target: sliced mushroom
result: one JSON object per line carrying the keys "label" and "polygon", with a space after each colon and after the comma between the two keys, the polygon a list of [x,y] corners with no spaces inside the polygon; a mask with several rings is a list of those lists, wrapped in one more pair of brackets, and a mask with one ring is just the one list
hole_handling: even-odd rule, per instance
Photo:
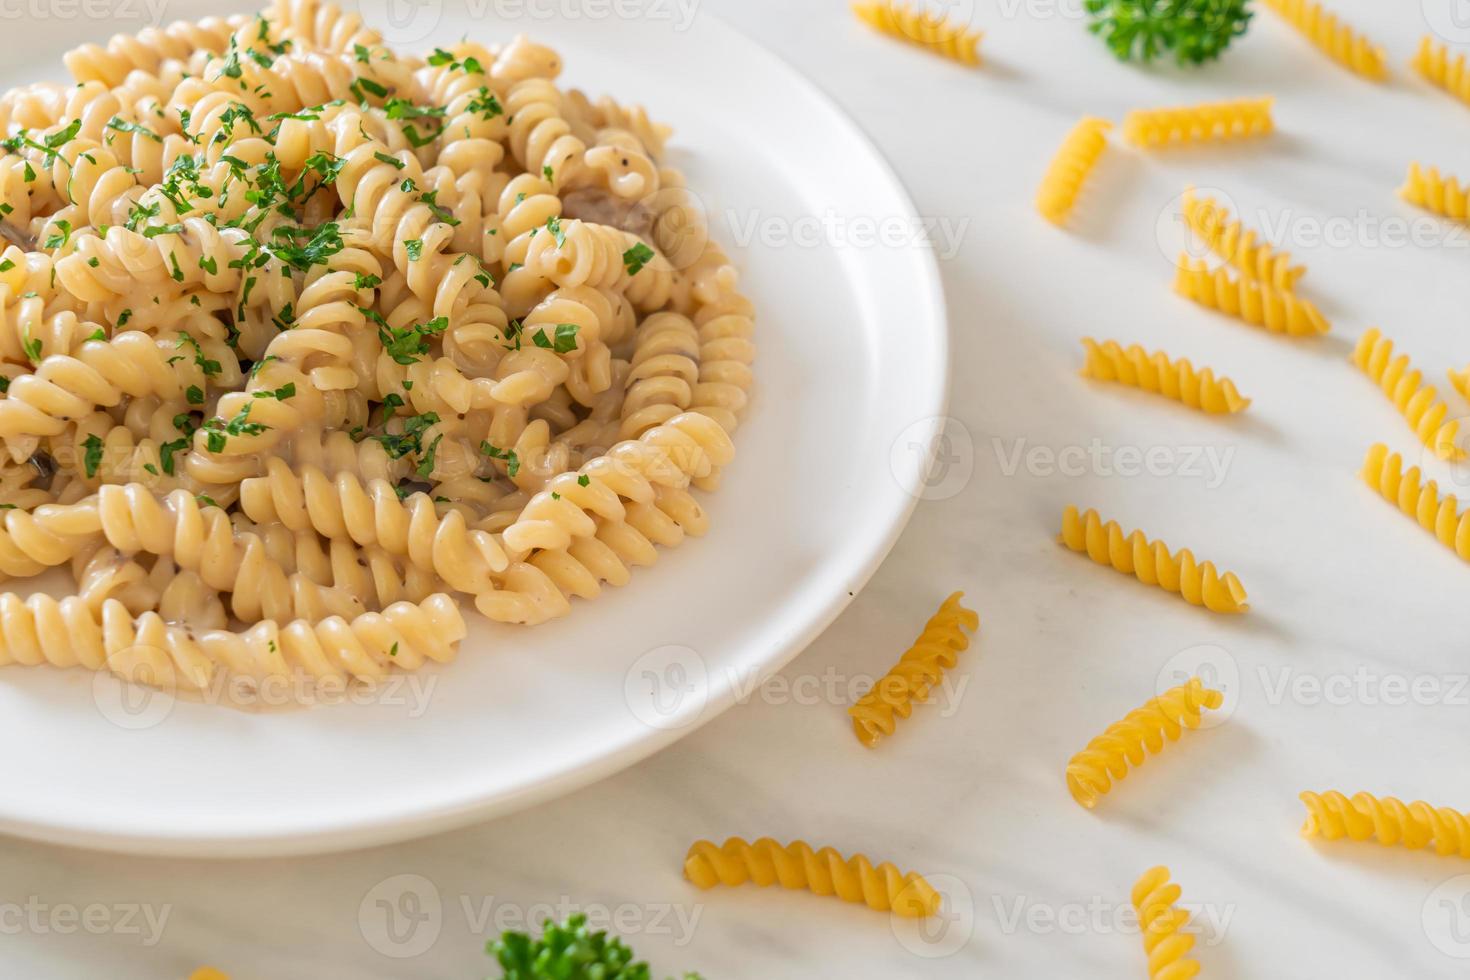
{"label": "sliced mushroom", "polygon": [[7,221],[0,221],[0,236],[24,251],[31,252],[37,251],[37,242],[31,235]]}

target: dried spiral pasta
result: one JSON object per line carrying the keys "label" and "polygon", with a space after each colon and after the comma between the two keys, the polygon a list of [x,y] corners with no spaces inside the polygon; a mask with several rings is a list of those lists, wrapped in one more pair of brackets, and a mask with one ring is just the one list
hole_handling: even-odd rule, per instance
{"label": "dried spiral pasta", "polygon": [[1178,741],[1184,731],[1199,728],[1204,710],[1218,709],[1223,702],[1223,693],[1207,688],[1197,676],[1146,702],[1092,740],[1066,766],[1066,780],[1070,794],[1083,807],[1093,809],[1101,796],[1109,792],[1113,784],[1126,778],[1130,768],[1139,766],[1152,754],[1157,754],[1169,743]]}
{"label": "dried spiral pasta", "polygon": [[1271,111],[1274,99],[1268,98],[1243,99],[1173,108],[1129,111],[1123,122],[1123,137],[1134,146],[1154,148],[1203,142],[1239,139],[1266,135],[1274,131],[1274,122]]}
{"label": "dried spiral pasta", "polygon": [[1240,395],[1233,381],[1224,377],[1216,377],[1210,368],[1196,370],[1187,358],[1171,361],[1163,351],[1150,353],[1137,344],[1125,349],[1115,341],[1098,342],[1091,338],[1083,338],[1087,360],[1082,371],[1082,376],[1142,389],[1182,403],[1191,408],[1213,414],[1239,413],[1249,406],[1250,400]]}
{"label": "dried spiral pasta", "polygon": [[1084,514],[1069,504],[1064,514],[1060,540],[1069,550],[1086,555],[1096,563],[1136,577],[1141,582],[1179,595],[1192,605],[1201,606],[1218,613],[1242,613],[1248,610],[1246,591],[1233,572],[1220,575],[1212,561],[1198,562],[1188,548],[1172,554],[1162,541],[1151,541],[1139,530],[1126,534],[1115,521],[1104,522],[1095,510],[1090,509]]}
{"label": "dried spiral pasta", "polygon": [[1106,133],[1113,127],[1105,120],[1089,117],[1079,122],[1069,133],[1051,162],[1038,190],[1036,204],[1039,212],[1049,221],[1057,225],[1062,225],[1075,206],[1085,182],[1107,147]]}
{"label": "dried spiral pasta", "polygon": [[1453,54],[1447,45],[1437,41],[1431,36],[1425,35],[1412,63],[1416,71],[1427,80],[1462,102],[1470,105],[1470,61],[1465,53]]}
{"label": "dried spiral pasta", "polygon": [[1383,49],[1358,33],[1315,0],[1263,0],[1264,4],[1282,17],[1316,47],[1337,63],[1357,74],[1373,81],[1382,81],[1388,77],[1387,59]]}
{"label": "dried spiral pasta", "polygon": [[1461,514],[1458,499],[1452,494],[1440,494],[1436,481],[1423,482],[1421,470],[1416,466],[1404,470],[1402,458],[1382,444],[1375,444],[1369,451],[1361,474],[1365,482],[1387,501],[1412,518],[1465,561],[1470,561],[1470,509]]}
{"label": "dried spiral pasta", "polygon": [[684,874],[696,887],[707,889],[719,884],[734,886],[750,882],[763,887],[778,883],[788,889],[806,889],[818,895],[829,895],[903,917],[922,918],[939,912],[941,895],[918,873],[902,873],[888,861],[876,866],[862,853],[848,859],[830,847],[815,850],[800,839],[786,846],[768,837],[751,842],[732,836],[721,845],[705,840],[696,841],[690,848],[684,864]]}
{"label": "dried spiral pasta", "polygon": [[1265,283],[1282,292],[1292,291],[1306,270],[1294,264],[1289,254],[1257,240],[1255,230],[1248,229],[1213,198],[1196,196],[1194,187],[1186,188],[1182,203],[1183,216],[1189,229],[1208,245],[1213,253],[1239,271],[1243,276]]}
{"label": "dried spiral pasta", "polygon": [[[260,15],[175,23],[79,47],[63,59],[77,85],[35,83],[0,95],[0,496],[0,578],[23,579],[66,567],[77,584],[72,600],[9,599],[0,618],[13,659],[146,669],[193,688],[224,674],[372,679],[393,663],[378,640],[400,629],[405,665],[446,659],[465,629],[446,594],[463,593],[492,621],[533,625],[560,615],[710,525],[699,492],[716,487],[754,388],[754,309],[665,148],[671,132],[642,108],[560,87],[561,55],[525,37],[400,55],[361,16],[320,0],[273,0]],[[26,633],[40,620],[77,624],[76,650]]]}
{"label": "dried spiral pasta", "polygon": [[1264,328],[1271,332],[1296,337],[1321,335],[1330,331],[1331,325],[1314,304],[1289,292],[1283,292],[1266,283],[1244,277],[1234,278],[1223,268],[1211,270],[1203,260],[1192,259],[1186,252],[1179,257],[1175,291],[1200,305]]}
{"label": "dried spiral pasta", "polygon": [[978,49],[982,34],[965,26],[957,25],[920,6],[916,7],[900,0],[873,0],[854,4],[852,10],[857,17],[878,31],[904,42],[919,46],[952,60],[968,65],[979,64]]}
{"label": "dried spiral pasta", "polygon": [[1353,362],[1363,373],[1376,383],[1414,430],[1423,445],[1441,459],[1458,460],[1466,458],[1466,452],[1458,446],[1459,422],[1449,417],[1449,407],[1438,398],[1438,392],[1433,386],[1424,384],[1422,374],[1412,367],[1407,355],[1394,356],[1394,344],[1375,327],[1369,329],[1360,337],[1353,354]]}
{"label": "dried spiral pasta", "polygon": [[1190,914],[1177,906],[1182,890],[1172,880],[1167,867],[1157,866],[1144,873],[1136,882],[1131,893],[1131,903],[1138,915],[1146,955],[1150,980],[1188,980],[1200,973],[1200,963],[1188,956],[1196,942],[1194,936],[1184,931],[1189,922]]}
{"label": "dried spiral pasta", "polygon": [[1408,202],[1442,216],[1460,221],[1470,221],[1470,186],[1463,185],[1459,179],[1453,176],[1444,177],[1436,167],[1423,168],[1419,163],[1414,163],[1400,194]]}
{"label": "dried spiral pasta", "polygon": [[927,623],[916,641],[875,685],[849,709],[855,735],[862,744],[872,748],[883,736],[892,735],[896,726],[895,716],[907,719],[914,703],[924,701],[945,670],[955,666],[958,653],[968,648],[970,641],[965,631],[978,629],[979,619],[977,613],[960,605],[963,593],[957,592],[948,597]]}
{"label": "dried spiral pasta", "polygon": [[1308,812],[1302,831],[1303,836],[1320,838],[1330,841],[1348,839],[1359,842],[1372,840],[1386,847],[1399,846],[1412,850],[1432,849],[1440,856],[1470,857],[1470,816],[1449,807],[1437,807],[1423,801],[1405,803],[1392,796],[1378,797],[1363,791],[1350,797],[1338,791],[1319,793],[1307,791],[1299,795]]}

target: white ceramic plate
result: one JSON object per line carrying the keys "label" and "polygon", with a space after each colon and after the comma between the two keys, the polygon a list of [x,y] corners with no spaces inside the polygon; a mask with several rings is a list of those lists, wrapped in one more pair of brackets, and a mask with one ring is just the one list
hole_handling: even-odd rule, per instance
{"label": "white ceramic plate", "polygon": [[[532,804],[608,775],[665,746],[727,707],[811,642],[864,583],[900,533],[927,472],[925,453],[946,403],[946,333],[942,294],[932,253],[920,242],[912,203],[875,148],[816,88],[774,56],[705,13],[679,24],[676,4],[645,4],[640,20],[595,15],[615,5],[586,4],[577,18],[497,20],[429,5],[390,11],[383,0],[368,15],[400,49],[426,50],[465,35],[493,41],[523,30],[561,49],[569,68],[565,82],[644,104],[678,129],[674,148],[758,305],[758,390],[723,489],[706,500],[714,529],[636,574],[632,586],[577,605],[570,619],[533,630],[475,625],[456,664],[422,673],[368,703],[254,714],[124,690],[114,679],[73,671],[9,669],[0,674],[0,743],[9,746],[0,776],[0,831],[52,841],[133,852],[223,856],[297,853],[358,847],[432,832]],[[57,18],[26,23],[24,49],[0,67],[0,84],[63,76],[59,55],[76,42],[143,25]],[[195,17],[200,7],[173,1],[168,17]]]}

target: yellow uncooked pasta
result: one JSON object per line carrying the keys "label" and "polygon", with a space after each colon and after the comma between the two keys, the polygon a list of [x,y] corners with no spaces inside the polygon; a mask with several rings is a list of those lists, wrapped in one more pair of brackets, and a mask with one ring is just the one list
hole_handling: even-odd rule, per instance
{"label": "yellow uncooked pasta", "polygon": [[1470,61],[1465,53],[1452,54],[1448,46],[1427,35],[1422,40],[1412,64],[1416,71],[1426,79],[1462,102],[1470,104]]}
{"label": "yellow uncooked pasta", "polygon": [[1219,613],[1243,613],[1249,609],[1246,591],[1233,572],[1220,575],[1212,561],[1198,562],[1188,548],[1172,554],[1164,541],[1150,541],[1140,530],[1125,533],[1116,521],[1104,522],[1095,510],[1089,509],[1084,515],[1074,506],[1068,506],[1064,514],[1060,541],[1071,550],[1086,555],[1096,563],[1135,577],[1141,582],[1179,595],[1191,604]]}
{"label": "yellow uncooked pasta", "polygon": [[200,967],[190,974],[189,980],[230,980],[229,975],[217,969],[210,967]]}
{"label": "yellow uncooked pasta", "polygon": [[1289,292],[1281,291],[1268,284],[1244,277],[1234,278],[1224,268],[1212,269],[1203,261],[1182,253],[1179,260],[1175,286],[1177,292],[1198,304],[1276,333],[1295,337],[1320,335],[1329,332],[1331,325],[1314,304]]}
{"label": "yellow uncooked pasta", "polygon": [[1272,112],[1273,98],[1268,97],[1199,104],[1190,106],[1130,111],[1124,119],[1123,134],[1127,141],[1136,146],[1152,148],[1212,141],[1232,140],[1266,135],[1274,131]]}
{"label": "yellow uncooked pasta", "polygon": [[1402,456],[1377,443],[1369,450],[1362,473],[1363,480],[1385,499],[1406,515],[1412,518],[1465,561],[1470,561],[1470,509],[1461,514],[1459,500],[1452,494],[1441,494],[1435,481],[1423,481],[1421,470],[1417,466],[1404,469]]}
{"label": "yellow uncooked pasta", "polygon": [[1242,276],[1268,284],[1278,291],[1290,292],[1305,273],[1305,268],[1294,265],[1289,254],[1257,240],[1256,232],[1248,228],[1213,198],[1196,196],[1194,187],[1186,188],[1182,203],[1183,216],[1189,229],[1210,247],[1213,253],[1239,271]]}
{"label": "yellow uncooked pasta", "polygon": [[[530,625],[569,613],[574,596],[589,598],[710,524],[699,494],[717,488],[754,384],[754,307],[665,146],[671,132],[640,109],[568,88],[560,54],[523,36],[461,41],[418,53],[398,51],[358,15],[323,0],[270,0],[261,14],[173,24],[77,48],[63,58],[74,84],[35,83],[0,94],[0,576],[26,579],[66,564],[77,582],[68,600],[8,596],[0,612],[1,660],[118,666],[125,640],[187,687],[230,673],[371,679],[386,667],[446,659],[464,628],[449,594],[460,594],[490,620]],[[974,57],[974,35],[942,31],[932,18],[885,6],[897,31],[958,57]],[[401,625],[416,635],[390,655],[376,641]],[[32,636],[40,620],[72,634]]]}
{"label": "yellow uncooked pasta", "polygon": [[1200,964],[1189,956],[1196,938],[1185,930],[1191,916],[1177,905],[1181,895],[1181,888],[1172,881],[1168,867],[1159,866],[1151,869],[1139,878],[1132,889],[1131,903],[1138,914],[1145,952],[1148,958],[1148,975],[1151,980],[1188,980],[1200,973]]}
{"label": "yellow uncooked pasta", "polygon": [[1142,389],[1182,403],[1191,408],[1213,414],[1239,413],[1251,403],[1240,394],[1232,380],[1222,377],[1217,378],[1210,368],[1196,370],[1188,359],[1173,361],[1162,351],[1150,353],[1137,344],[1125,349],[1113,339],[1100,344],[1092,338],[1083,338],[1087,359],[1081,374],[1086,377]]}
{"label": "yellow uncooked pasta", "polygon": [[950,22],[944,17],[918,6],[913,6],[900,0],[876,0],[853,5],[853,11],[861,20],[883,33],[902,41],[919,46],[950,59],[969,65],[979,64],[978,46],[983,33]]}
{"label": "yellow uncooked pasta", "polygon": [[1423,445],[1441,459],[1458,460],[1466,458],[1466,452],[1458,446],[1459,422],[1449,418],[1449,407],[1438,398],[1438,392],[1434,386],[1424,384],[1421,372],[1412,368],[1407,355],[1394,356],[1394,344],[1375,327],[1364,332],[1355,348],[1352,361],[1366,375],[1378,384],[1413,429]]}
{"label": "yellow uncooked pasta", "polygon": [[862,853],[847,858],[828,846],[816,851],[800,839],[786,846],[768,837],[750,843],[734,836],[718,846],[707,840],[696,841],[690,848],[684,864],[685,877],[703,890],[719,885],[736,886],[750,881],[760,886],[779,884],[788,889],[806,889],[818,895],[832,896],[904,917],[921,918],[938,913],[941,901],[939,893],[918,873],[902,873],[888,861],[876,866]]}
{"label": "yellow uncooked pasta", "polygon": [[1110,122],[1098,118],[1088,117],[1079,122],[1069,133],[1051,162],[1038,190],[1036,205],[1040,213],[1055,225],[1062,225],[1075,206],[1085,183],[1107,146],[1107,132],[1113,127]]}
{"label": "yellow uncooked pasta", "polygon": [[1470,858],[1470,816],[1451,808],[1434,806],[1423,801],[1405,803],[1394,797],[1377,797],[1363,791],[1350,797],[1336,791],[1317,793],[1308,791],[1299,795],[1309,812],[1302,829],[1302,835],[1333,841],[1346,838],[1358,842],[1373,840],[1386,847],[1399,846],[1412,850],[1432,849],[1437,855]]}
{"label": "yellow uncooked pasta", "polygon": [[1374,81],[1382,81],[1388,77],[1387,59],[1383,49],[1358,33],[1315,0],[1263,0],[1266,6],[1275,11],[1309,40],[1312,44],[1339,64],[1359,75]]}
{"label": "yellow uncooked pasta", "polygon": [[1196,677],[1148,701],[1094,739],[1067,764],[1066,775],[1068,788],[1075,801],[1089,809],[1093,808],[1101,796],[1109,792],[1113,783],[1125,779],[1131,767],[1138,767],[1152,754],[1157,754],[1169,743],[1177,741],[1185,731],[1199,727],[1203,711],[1217,709],[1223,702],[1223,693],[1208,688]]}
{"label": "yellow uncooked pasta", "polygon": [[1418,162],[1412,164],[1408,177],[1399,194],[1410,203],[1445,217],[1461,221],[1470,221],[1470,186],[1464,186],[1456,176],[1443,176],[1436,167],[1422,168]]}
{"label": "yellow uncooked pasta", "polygon": [[855,735],[864,746],[873,747],[882,737],[894,734],[896,718],[909,718],[914,703],[924,701],[933,685],[943,676],[943,672],[955,665],[958,653],[968,648],[970,641],[965,630],[973,631],[979,627],[978,614],[960,605],[964,593],[957,592],[948,597],[926,624],[919,637],[884,677],[849,710]]}
{"label": "yellow uncooked pasta", "polygon": [[1452,386],[1464,397],[1470,400],[1470,367],[1463,370],[1452,369],[1447,373]]}

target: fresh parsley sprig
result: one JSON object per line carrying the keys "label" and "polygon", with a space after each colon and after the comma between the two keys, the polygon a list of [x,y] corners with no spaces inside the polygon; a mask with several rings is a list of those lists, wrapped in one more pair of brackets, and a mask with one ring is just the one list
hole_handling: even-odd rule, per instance
{"label": "fresh parsley sprig", "polygon": [[1089,29],[1103,39],[1118,59],[1124,61],[1137,60],[1147,63],[1172,51],[1178,64],[1196,66],[1218,58],[1236,38],[1245,33],[1252,16],[1247,0],[1085,0],[1085,7],[1092,20]]}

